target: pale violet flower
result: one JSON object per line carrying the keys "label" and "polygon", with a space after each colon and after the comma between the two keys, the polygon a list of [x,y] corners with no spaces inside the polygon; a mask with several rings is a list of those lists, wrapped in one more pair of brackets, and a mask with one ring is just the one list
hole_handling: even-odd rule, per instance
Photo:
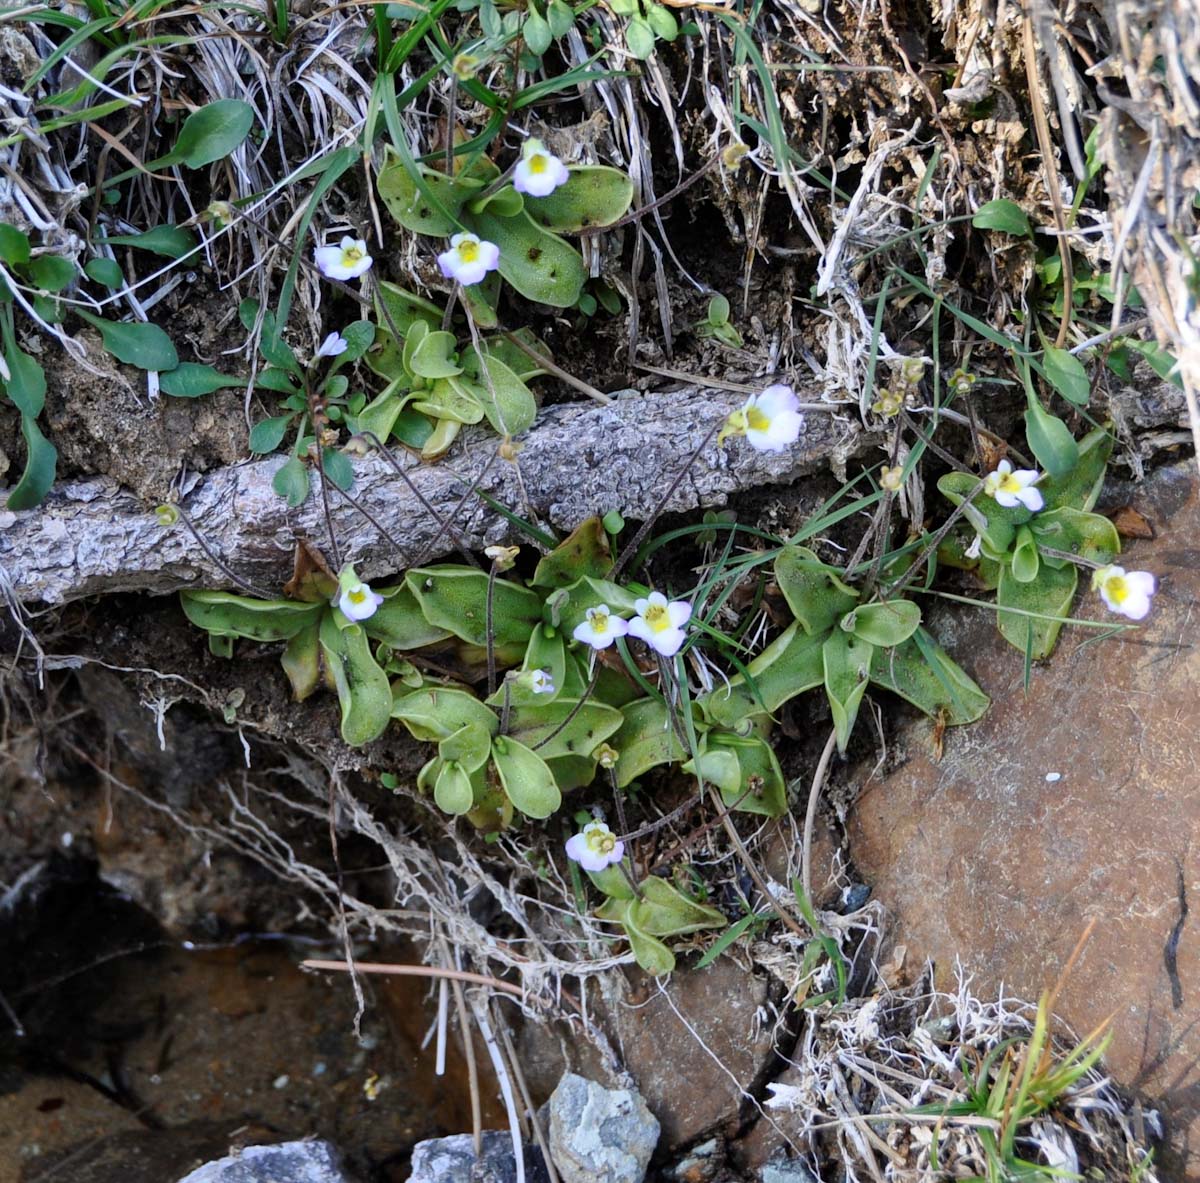
{"label": "pale violet flower", "polygon": [[536,669],[531,672],[530,685],[534,694],[555,694],[556,689],[551,671],[547,669]]}
{"label": "pale violet flower", "polygon": [[685,639],[683,627],[691,617],[692,605],[685,601],[668,601],[662,593],[652,591],[648,597],[635,602],[636,615],[628,624],[628,633],[643,641],[661,655],[668,657],[674,656],[680,649]]}
{"label": "pale violet flower", "polygon": [[576,862],[585,870],[591,872],[600,872],[609,866],[620,862],[624,855],[624,845],[603,821],[596,820],[587,824],[580,833],[574,835],[566,842],[566,852],[569,858]]}
{"label": "pale violet flower", "polygon": [[318,349],[316,354],[317,358],[326,357],[335,357],[345,352],[349,346],[347,341],[336,330],[327,335]]}
{"label": "pale violet flower", "polygon": [[585,621],[579,624],[573,631],[573,638],[596,649],[608,648],[616,638],[627,635],[630,626],[623,618],[612,615],[606,603],[587,609]]}
{"label": "pale violet flower", "polygon": [[985,478],[984,492],[995,499],[1001,507],[1012,508],[1020,504],[1032,512],[1038,512],[1044,505],[1042,494],[1035,486],[1041,475],[1035,470],[1013,470],[1011,463],[1006,459],[1000,461],[996,469]]}
{"label": "pale violet flower", "polygon": [[981,555],[982,535],[976,534],[973,540],[964,552],[964,557],[968,559],[978,559]]}
{"label": "pale violet flower", "polygon": [[803,426],[803,417],[799,411],[799,401],[791,387],[783,384],[775,384],[748,398],[742,407],[730,414],[718,438],[718,444],[731,435],[744,435],[755,451],[778,452],[795,443]]}
{"label": "pale violet flower", "polygon": [[438,255],[437,260],[443,276],[468,286],[478,283],[490,272],[498,267],[500,253],[498,246],[471,233],[457,233],[450,239],[450,248]]}
{"label": "pale violet flower", "polygon": [[1150,612],[1151,600],[1157,589],[1156,580],[1151,573],[1143,571],[1127,571],[1119,565],[1109,565],[1093,572],[1092,583],[1109,609],[1132,620],[1141,620]]}
{"label": "pale violet flower", "polygon": [[569,180],[569,171],[560,159],[548,151],[540,139],[530,137],[523,146],[521,159],[514,168],[513,186],[516,191],[534,197],[545,197]]}
{"label": "pale violet flower", "polygon": [[314,253],[314,262],[324,277],[344,281],[357,278],[369,270],[373,262],[365,241],[345,235],[338,246],[327,246],[317,248]]}
{"label": "pale violet flower", "polygon": [[352,576],[348,579],[343,578],[339,597],[336,602],[338,609],[351,621],[360,622],[371,617],[384,602],[384,597],[372,591],[369,585]]}

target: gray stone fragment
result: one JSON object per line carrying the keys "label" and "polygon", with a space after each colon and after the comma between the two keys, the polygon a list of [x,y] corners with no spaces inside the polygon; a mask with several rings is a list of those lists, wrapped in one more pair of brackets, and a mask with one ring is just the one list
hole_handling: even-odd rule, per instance
{"label": "gray stone fragment", "polygon": [[[482,1136],[482,1157],[476,1161],[472,1135],[464,1134],[419,1142],[413,1150],[409,1183],[516,1183],[516,1163],[511,1135],[506,1131],[485,1131]],[[540,1151],[534,1146],[525,1145],[524,1150],[526,1183],[547,1183],[548,1177]]]}
{"label": "gray stone fragment", "polygon": [[344,1172],[337,1151],[328,1143],[321,1141],[298,1141],[273,1145],[246,1147],[238,1153],[206,1164],[181,1179],[178,1183],[352,1183],[351,1177]]}
{"label": "gray stone fragment", "polygon": [[774,1157],[762,1167],[760,1174],[760,1183],[817,1183],[815,1177],[802,1160],[785,1156]]}
{"label": "gray stone fragment", "polygon": [[641,1183],[658,1140],[660,1125],[638,1093],[627,1089],[611,1090],[577,1075],[569,1073],[563,1076],[550,1099],[549,1143],[550,1153],[564,1183]]}

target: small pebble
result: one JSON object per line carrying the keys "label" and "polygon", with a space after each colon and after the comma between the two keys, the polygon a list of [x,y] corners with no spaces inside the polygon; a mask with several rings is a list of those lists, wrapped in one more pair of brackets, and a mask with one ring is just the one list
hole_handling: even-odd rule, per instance
{"label": "small pebble", "polygon": [[289,1083],[290,1077],[286,1074],[282,1074],[273,1081],[273,1087],[278,1090],[286,1088]]}
{"label": "small pebble", "polygon": [[1061,778],[1063,774],[1056,772],[1051,772],[1046,774],[1045,779],[1047,783],[1057,783]]}

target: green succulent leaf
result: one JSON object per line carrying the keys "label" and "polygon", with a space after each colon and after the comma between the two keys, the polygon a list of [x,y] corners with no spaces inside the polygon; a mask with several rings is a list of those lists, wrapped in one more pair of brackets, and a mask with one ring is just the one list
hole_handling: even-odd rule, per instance
{"label": "green succulent leaf", "polygon": [[716,725],[734,728],[750,717],[775,710],[785,702],[805,691],[821,685],[824,679],[822,647],[829,632],[810,635],[804,631],[799,623],[793,623],[757,657],[748,664],[747,669],[753,682],[753,687],[739,674],[700,699],[699,704],[706,717]]}
{"label": "green succulent leaf", "polygon": [[951,472],[938,479],[938,489],[955,505],[965,505],[964,516],[995,554],[1004,554],[1009,550],[1015,538],[1017,527],[1029,521],[1033,514],[1022,504],[1006,508],[980,490],[967,505],[967,500],[979,485],[979,480],[969,473]]}
{"label": "green succulent leaf", "polygon": [[449,237],[459,229],[458,218],[464,202],[484,187],[484,180],[460,175],[453,178],[423,166],[418,166],[416,177],[396,154],[389,150],[377,181],[379,196],[393,217],[407,229],[434,237]]}
{"label": "green succulent leaf", "polygon": [[371,616],[361,623],[370,637],[385,644],[393,650],[406,651],[417,649],[439,642],[452,635],[449,630],[431,624],[425,616],[415,596],[407,585],[402,584],[392,589],[380,588],[374,589],[384,596],[384,601]]}
{"label": "green succulent leaf", "polygon": [[541,756],[510,736],[497,736],[492,743],[492,758],[507,796],[517,810],[529,817],[539,820],[549,817],[560,807],[563,798],[551,771]]}
{"label": "green succulent leaf", "polygon": [[[1108,565],[1120,554],[1120,539],[1114,524],[1103,516],[1066,507],[1043,511],[1036,516],[1029,527],[1038,544],[1077,556],[1088,562]],[[1043,561],[1059,566],[1068,561],[1043,554]]]}
{"label": "green succulent leaf", "polygon": [[[786,783],[777,759],[770,745],[758,736],[741,736],[726,732],[712,732],[707,737],[700,767],[706,780],[711,780],[718,788],[726,806],[740,811],[772,817],[781,816],[786,810]],[[694,761],[689,761],[682,770],[695,772]]]}
{"label": "green succulent leaf", "polygon": [[355,420],[355,429],[360,432],[369,432],[382,442],[386,443],[395,428],[398,419],[413,396],[403,381],[398,379],[392,382],[370,403],[359,413]]}
{"label": "green succulent leaf", "polygon": [[1031,448],[1040,465],[1054,478],[1061,479],[1069,475],[1079,459],[1079,447],[1068,427],[1061,419],[1047,411],[1040,403],[1030,383],[1027,387],[1027,410],[1025,414],[1026,435]]}
{"label": "green succulent leaf", "polygon": [[977,685],[949,656],[924,629],[918,629],[912,638],[875,656],[871,666],[871,681],[903,698],[932,718],[943,712],[948,723],[959,725],[973,722],[982,717],[991,701]]}
{"label": "green succulent leaf", "polygon": [[1089,512],[1094,507],[1104,482],[1107,464],[1114,444],[1114,437],[1108,425],[1095,428],[1079,441],[1079,460],[1064,478],[1047,477],[1039,482],[1038,487],[1043,496],[1046,511],[1066,507]]}
{"label": "green succulent leaf", "polygon": [[[1075,566],[1068,564],[1059,569],[1042,562],[1034,581],[1027,583],[1018,582],[1008,565],[1001,568],[997,593],[997,621],[1000,632],[1012,646],[1036,660],[1049,656],[1055,645],[1062,626],[1062,618],[1068,617],[1077,585],[1077,572]],[[1038,616],[1019,615],[1004,609],[1018,609]]]}
{"label": "green succulent leaf", "polygon": [[341,629],[333,612],[327,612],[322,618],[319,634],[319,640],[326,668],[334,680],[341,707],[341,734],[344,741],[351,746],[361,746],[379,737],[386,728],[391,717],[393,701],[388,677],[375,661],[366,633],[355,623]]}
{"label": "green succulent leaf", "polygon": [[457,359],[457,343],[452,333],[437,330],[425,333],[406,361],[411,372],[426,379],[438,379],[456,376],[464,372]]}
{"label": "green succulent leaf", "polygon": [[405,691],[394,696],[391,708],[391,715],[402,722],[415,738],[429,742],[440,742],[467,725],[476,725],[483,728],[491,737],[499,730],[499,720],[495,714],[468,691],[454,687],[433,685],[411,692]]}
{"label": "green succulent leaf", "polygon": [[623,721],[610,742],[619,754],[615,770],[618,787],[625,787],[654,766],[684,761],[686,753],[672,725],[668,708],[660,699],[646,698],[631,703],[622,710]]}
{"label": "green succulent leaf", "polygon": [[1025,525],[1018,528],[1011,563],[1012,578],[1018,582],[1026,584],[1031,583],[1037,576],[1040,564],[1038,549],[1029,526]]}
{"label": "green succulent leaf", "polygon": [[869,683],[875,647],[840,629],[834,629],[822,646],[825,689],[833,716],[839,752],[844,754],[854,725],[862,698]]}
{"label": "green succulent leaf", "polygon": [[775,580],[795,618],[807,634],[823,634],[856,605],[859,594],[842,581],[835,569],[821,562],[813,551],[804,547],[788,546],[781,551],[774,564]]}
{"label": "green succulent leaf", "polygon": [[262,600],[222,591],[182,591],[180,595],[181,604],[188,619],[192,624],[216,636],[239,637],[261,642],[289,640],[319,617],[326,605],[319,603],[307,603],[290,600]]}
{"label": "green succulent leaf", "polygon": [[550,553],[539,561],[531,581],[533,586],[551,588],[568,587],[578,582],[583,575],[601,579],[612,566],[612,555],[607,533],[599,516],[593,516],[582,523]]}
{"label": "green succulent leaf", "polygon": [[442,320],[442,310],[428,300],[386,280],[377,280],[375,299],[376,313],[381,332],[378,339],[391,335],[393,329],[403,337],[414,323],[419,320],[429,328],[439,328]]}
{"label": "green succulent leaf", "polygon": [[717,909],[691,899],[666,880],[651,875],[640,884],[642,899],[635,907],[636,922],[640,931],[651,936],[660,937],[684,935],[708,928],[724,927],[727,922],[724,914]]}
{"label": "green succulent leaf", "polygon": [[611,167],[599,165],[578,165],[569,167],[569,179],[546,197],[525,197],[525,209],[533,221],[544,229],[561,234],[610,225],[625,215],[631,206],[633,197],[633,182],[627,174]]}
{"label": "green succulent leaf", "polygon": [[438,746],[439,756],[446,761],[452,761],[462,765],[466,772],[473,773],[480,769],[486,764],[491,752],[491,733],[489,720],[487,725],[480,721],[470,721],[441,741]]}
{"label": "green succulent leaf", "polygon": [[519,376],[499,357],[488,353],[482,360],[473,348],[463,355],[468,372],[474,380],[472,391],[493,429],[503,436],[516,436],[528,430],[535,421],[537,406],[532,393]]}
{"label": "green succulent leaf", "polygon": [[526,210],[512,217],[502,217],[489,209],[469,217],[478,237],[496,243],[500,250],[499,270],[504,279],[522,295],[531,300],[555,307],[569,308],[577,302],[588,274],[578,251],[563,239],[537,225]]}
{"label": "green succulent leaf", "polygon": [[639,967],[648,973],[658,976],[673,972],[676,965],[675,957],[663,943],[643,931],[639,926],[636,910],[639,901],[610,898],[595,912],[603,920],[620,924],[624,931]]}
{"label": "green succulent leaf", "polygon": [[[321,678],[321,666],[319,642],[320,612],[314,611],[302,628],[289,638],[280,662],[289,680],[296,701],[303,701],[317,689]],[[312,605],[319,609],[320,605]]]}
{"label": "green succulent leaf", "polygon": [[908,639],[917,629],[921,620],[921,609],[910,600],[894,600],[863,605],[851,610],[841,621],[841,628],[860,640],[876,646],[889,647],[899,644]]}
{"label": "green succulent leaf", "polygon": [[450,420],[458,424],[466,423],[471,424],[479,422],[484,418],[484,410],[478,388],[472,383],[458,376],[435,380],[429,388],[418,392],[411,405],[414,410],[439,420]]}
{"label": "green succulent leaf", "polygon": [[561,697],[541,705],[532,704],[514,707],[510,715],[510,734],[536,751],[544,759],[568,756],[590,756],[597,746],[616,733],[623,726],[622,712],[595,700],[586,701],[581,707],[578,699]]}
{"label": "green succulent leaf", "polygon": [[[404,578],[429,622],[481,647],[487,644],[487,617],[488,575],[481,571],[449,565],[409,569]],[[517,584],[496,578],[493,590],[493,633],[496,644],[525,646],[542,618],[542,601],[537,594]]]}
{"label": "green succulent leaf", "polygon": [[442,764],[434,785],[434,799],[439,808],[444,812],[454,816],[464,815],[470,812],[474,803],[474,792],[470,776],[459,764],[446,760]]}

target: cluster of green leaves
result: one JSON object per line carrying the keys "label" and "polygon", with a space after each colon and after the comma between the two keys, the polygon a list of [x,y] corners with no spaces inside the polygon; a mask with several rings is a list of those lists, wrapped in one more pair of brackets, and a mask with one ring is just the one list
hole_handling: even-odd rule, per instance
{"label": "cluster of green leaves", "polygon": [[[1102,566],[1114,561],[1120,552],[1120,539],[1110,520],[1091,511],[1099,495],[1113,443],[1109,429],[1100,426],[1079,441],[1075,462],[1048,474],[1038,485],[1045,504],[1037,514],[1020,505],[1006,509],[993,498],[977,492],[980,482],[969,473],[948,473],[939,480],[938,488],[954,505],[960,505],[971,530],[948,537],[939,550],[939,558],[949,565],[975,570],[986,586],[997,591],[997,627],[1008,642],[1032,660],[1050,655],[1077,592],[1078,566],[1064,555]],[[978,559],[967,558],[964,544],[976,533],[981,541]]]}
{"label": "cluster of green leaves", "polygon": [[[256,387],[283,394],[280,413],[257,422],[250,431],[249,446],[255,454],[273,453],[290,431],[295,431],[289,458],[273,476],[273,489],[292,506],[303,504],[310,492],[310,462],[317,453],[317,434],[324,418],[333,424],[356,424],[356,417],[366,405],[366,393],[350,390],[350,379],[339,370],[363,357],[375,340],[375,325],[367,320],[354,321],[339,332],[348,348],[332,358],[315,357],[309,368],[302,366],[291,348],[278,333],[273,313],[262,311],[256,301],[246,299],[238,309],[244,327],[251,332],[260,321],[259,348],[267,366],[256,375]],[[347,491],[354,482],[353,466],[345,453],[330,445],[320,448],[321,472],[338,487]]]}
{"label": "cluster of green leaves", "polygon": [[569,180],[545,198],[519,194],[511,184],[501,183],[501,170],[481,154],[451,175],[390,153],[377,181],[380,196],[395,220],[411,231],[443,239],[463,230],[496,244],[500,251],[499,268],[480,283],[464,289],[464,297],[478,326],[496,328],[501,278],[527,299],[559,309],[578,305],[588,273],[581,255],[562,235],[612,225],[628,211],[634,194],[631,179],[619,170],[601,165],[569,165]]}
{"label": "cluster of green leaves", "polygon": [[[882,686],[949,724],[973,722],[985,711],[989,700],[922,627],[920,609],[905,598],[865,600],[809,549],[787,544],[774,553],[773,579],[795,619],[774,641],[707,694],[690,696],[680,655],[674,659],[674,690],[649,681],[621,639],[610,661],[571,639],[590,609],[605,604],[613,615],[631,616],[646,587],[609,581],[618,517],[590,519],[543,557],[526,580],[455,563],[409,569],[397,585],[376,589],[384,603],[362,622],[349,621],[331,601],[338,584],[328,572],[290,590],[293,598],[267,601],[221,592],[182,592],[188,619],[209,632],[213,651],[228,656],[233,637],[286,642],[281,661],[297,698],[307,698],[323,681],[339,694],[342,738],[353,745],[371,742],[395,719],[417,739],[437,746],[416,781],[441,809],[489,832],[505,828],[517,814],[540,821],[559,812],[568,793],[591,784],[603,765],[617,791],[636,791],[650,770],[668,766],[715,789],[727,808],[774,818],[788,808],[787,785],[771,742],[775,714],[783,704],[807,690],[823,687],[834,717],[839,745],[845,749],[868,683]],[[726,923],[721,913],[655,877],[634,887],[612,867],[594,881],[608,898],[599,915],[624,927],[640,965],[664,973],[675,962],[664,940]],[[812,949],[813,969],[829,952],[819,941]],[[497,672],[503,675],[490,692],[479,684]],[[437,331],[426,326],[413,350]]]}
{"label": "cluster of green leaves", "polygon": [[[526,431],[534,422],[537,402],[526,383],[545,371],[508,337],[493,337],[460,349],[455,335],[442,329],[443,314],[434,304],[387,281],[378,282],[376,300],[380,327],[376,348],[366,356],[368,366],[387,381],[386,388],[356,413],[355,430],[372,432],[382,442],[393,436],[429,460],[444,453],[464,426],[486,420],[505,439]],[[512,335],[544,357],[550,350],[525,329]]]}
{"label": "cluster of green leaves", "polygon": [[599,918],[619,925],[625,933],[639,966],[648,973],[660,975],[672,972],[676,964],[674,955],[663,939],[693,934],[702,930],[726,926],[726,918],[722,912],[698,900],[665,879],[650,875],[635,885],[620,867],[610,866],[603,871],[587,873],[592,882],[607,898],[595,912]]}
{"label": "cluster of green leaves", "polygon": [[[126,283],[120,266],[103,252],[123,245],[179,261],[199,249],[192,233],[172,225],[156,226],[142,233],[102,236],[93,244],[98,253],[80,269],[75,261],[45,247],[35,248],[27,233],[12,224],[0,223],[0,261],[16,283],[30,290],[29,307],[45,324],[60,324],[65,317],[64,296],[78,285],[88,280],[107,293],[122,290]],[[17,345],[14,315],[16,296],[8,284],[0,280],[0,315],[3,325],[5,356],[11,378],[1,387],[20,412],[26,455],[24,474],[7,499],[9,509],[27,509],[38,505],[53,483],[58,455],[37,424],[45,399],[46,383],[43,368]],[[206,365],[181,362],[169,335],[153,323],[112,321],[76,304],[72,311],[99,331],[104,349],[119,361],[159,375],[159,388],[168,395],[191,398],[238,382]],[[253,123],[253,108],[238,100],[221,100],[190,113],[182,124],[172,150],[144,166],[148,170],[176,165],[196,170],[226,156],[244,140]],[[29,92],[62,55],[75,44],[114,26],[118,18],[106,12],[89,23],[58,13],[74,31],[25,84]],[[127,39],[117,39],[110,54],[91,70],[87,79],[49,105],[66,110],[86,100],[106,71],[128,49]],[[44,122],[43,131],[112,112],[112,103],[104,103],[102,112],[86,107],[63,119]],[[119,183],[139,170],[131,170],[107,180],[105,193],[119,200]]]}
{"label": "cluster of green leaves", "polygon": [[712,296],[709,302],[705,319],[696,324],[695,331],[700,338],[712,338],[731,348],[741,348],[744,342],[741,334],[730,322],[730,304],[726,297],[718,293]]}

